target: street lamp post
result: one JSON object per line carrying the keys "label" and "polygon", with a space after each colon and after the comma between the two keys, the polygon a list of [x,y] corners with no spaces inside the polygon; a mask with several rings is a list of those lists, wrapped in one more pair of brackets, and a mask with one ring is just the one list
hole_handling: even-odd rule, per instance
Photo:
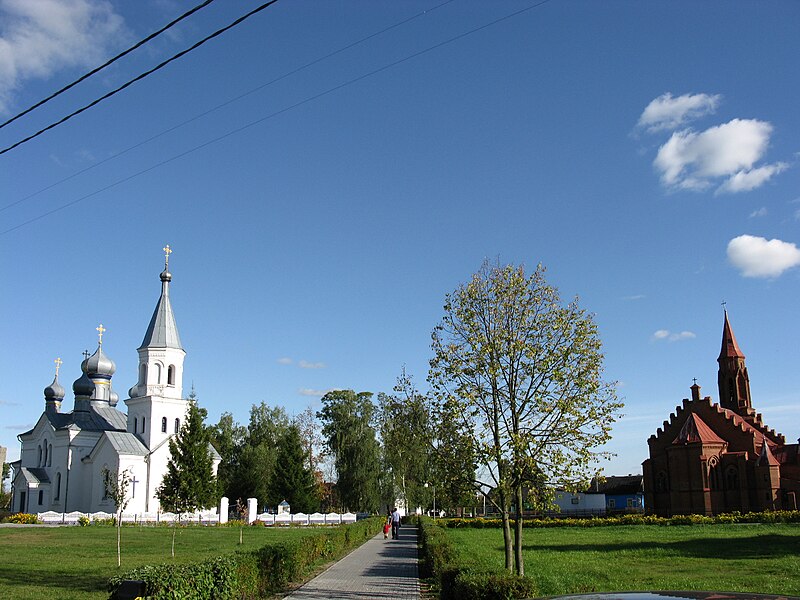
{"label": "street lamp post", "polygon": [[435,484],[424,483],[424,487],[427,487],[425,488],[431,487],[433,491],[433,515],[434,521],[436,518],[436,503],[435,488]]}

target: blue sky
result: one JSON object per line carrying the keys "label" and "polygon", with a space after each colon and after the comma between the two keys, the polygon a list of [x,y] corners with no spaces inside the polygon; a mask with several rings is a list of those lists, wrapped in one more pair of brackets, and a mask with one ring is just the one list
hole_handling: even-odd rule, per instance
{"label": "blue sky", "polygon": [[[136,377],[137,351],[159,294],[164,244],[171,244],[172,300],[187,357],[184,374],[215,423],[223,410],[245,422],[251,404],[266,401],[299,413],[331,388],[389,392],[403,365],[425,391],[431,331],[441,318],[444,297],[488,259],[548,268],[548,280],[595,315],[604,343],[607,379],[618,381],[626,416],[616,425],[606,474],[636,473],[647,456],[647,439],[688,393],[693,377],[714,399],[724,300],[749,368],[754,406],[792,442],[800,435],[800,396],[793,375],[797,365],[800,217],[798,74],[800,4],[793,2],[475,2],[466,0],[317,2],[281,0],[246,22],[93,109],[0,158],[0,442],[17,458],[17,434],[32,426],[44,408],[42,389],[52,381],[55,357],[62,357],[61,382],[68,389],[78,376],[82,350],[95,350],[97,324],[105,325],[104,349],[118,365],[113,385],[123,399]],[[194,1],[0,0],[0,113],[15,114],[195,5]],[[3,148],[138,74],[260,4],[249,1],[215,2],[144,48],[0,132]],[[308,67],[297,69],[391,26],[389,30]]]}

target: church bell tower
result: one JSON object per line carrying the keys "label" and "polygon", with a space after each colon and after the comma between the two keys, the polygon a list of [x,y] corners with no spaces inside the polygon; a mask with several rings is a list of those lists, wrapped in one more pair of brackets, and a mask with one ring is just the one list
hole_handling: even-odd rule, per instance
{"label": "church bell tower", "polygon": [[721,351],[718,360],[719,365],[718,376],[718,382],[720,405],[744,417],[750,417],[755,415],[755,411],[752,406],[748,373],[745,364],[745,357],[738,345],[729,322],[727,311],[725,309]]}

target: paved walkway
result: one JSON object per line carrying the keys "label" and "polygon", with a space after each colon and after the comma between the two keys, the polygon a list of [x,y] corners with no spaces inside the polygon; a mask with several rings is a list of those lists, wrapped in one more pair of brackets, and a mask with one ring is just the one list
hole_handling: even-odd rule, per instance
{"label": "paved walkway", "polygon": [[300,588],[284,598],[295,600],[322,599],[361,600],[376,598],[393,598],[418,600],[420,596],[417,559],[417,532],[415,526],[407,525],[400,529],[400,540],[384,540],[382,533],[371,539]]}

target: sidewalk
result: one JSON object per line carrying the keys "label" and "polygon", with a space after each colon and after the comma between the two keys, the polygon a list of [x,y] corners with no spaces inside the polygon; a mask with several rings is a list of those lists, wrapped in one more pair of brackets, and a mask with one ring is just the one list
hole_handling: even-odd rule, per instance
{"label": "sidewalk", "polygon": [[420,596],[417,562],[417,529],[409,524],[400,529],[400,540],[384,540],[382,533],[371,539],[297,590],[284,598],[294,600],[324,599],[364,600],[374,598],[394,598],[418,600]]}

